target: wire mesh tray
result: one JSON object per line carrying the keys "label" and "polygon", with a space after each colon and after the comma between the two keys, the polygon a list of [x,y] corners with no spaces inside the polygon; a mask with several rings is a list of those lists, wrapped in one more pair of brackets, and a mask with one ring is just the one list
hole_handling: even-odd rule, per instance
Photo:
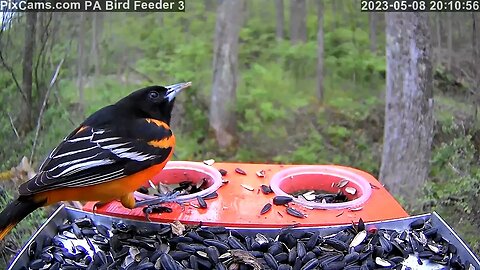
{"label": "wire mesh tray", "polygon": [[[57,232],[57,227],[63,223],[65,219],[70,221],[78,218],[89,217],[97,225],[103,225],[110,228],[113,222],[120,222],[130,225],[134,225],[138,228],[152,229],[159,228],[162,224],[134,220],[122,219],[110,216],[95,214],[61,205],[28,241],[14,259],[7,270],[28,269],[29,258],[28,255],[28,246],[40,236],[54,236]],[[365,223],[367,227],[374,226],[379,229],[386,229],[403,230],[408,229],[410,223],[418,219],[431,220],[432,225],[436,227],[438,231],[443,237],[457,248],[457,254],[463,262],[468,262],[471,270],[475,269],[480,270],[480,263],[477,257],[457,234],[453,230],[437,213],[433,212],[432,214],[427,214],[398,219],[377,222]],[[307,231],[310,232],[320,231],[320,235],[324,236],[336,233],[348,227],[344,225],[339,226],[317,227],[302,228],[301,226],[290,229],[293,236],[298,237]],[[414,269],[444,269],[445,266],[432,263],[425,259],[422,265],[418,265],[418,258],[411,255],[403,264]],[[244,235],[253,236],[258,233],[262,233],[267,236],[274,236],[281,230],[277,228],[233,228]]]}

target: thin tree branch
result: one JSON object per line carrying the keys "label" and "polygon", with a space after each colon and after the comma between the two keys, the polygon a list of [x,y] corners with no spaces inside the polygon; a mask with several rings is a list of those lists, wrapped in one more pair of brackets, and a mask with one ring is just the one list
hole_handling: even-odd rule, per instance
{"label": "thin tree branch", "polygon": [[41,45],[40,50],[38,54],[37,60],[35,64],[34,77],[35,75],[35,83],[37,88],[37,92],[39,88],[40,88],[38,76],[38,71],[40,64],[40,62],[44,63],[44,59],[45,57],[44,52],[46,48],[46,43],[47,45],[50,34],[49,36],[49,27],[52,20],[52,13],[50,13],[50,16],[45,26],[43,24],[43,17],[40,17],[40,20],[39,25],[44,28],[40,39]]}
{"label": "thin tree branch", "polygon": [[[7,63],[2,52],[5,51],[0,49],[0,63],[1,62],[3,67],[9,72],[17,88],[21,94],[24,100],[26,100],[26,96],[21,86],[15,75],[13,68],[9,65]],[[10,10],[9,12],[3,12],[4,16],[2,16],[2,22],[0,32],[0,41],[2,40],[6,27],[4,27],[7,21],[10,27],[11,27],[12,22],[13,18],[13,14]],[[12,14],[9,16],[4,14]],[[8,44],[8,39],[7,42]]]}
{"label": "thin tree branch", "polygon": [[148,83],[153,83],[154,81],[146,74],[139,71],[130,65],[126,66],[132,71],[139,75],[146,80],[147,80]]}
{"label": "thin tree branch", "polygon": [[0,51],[0,61],[2,62],[2,66],[9,72],[17,88],[21,94],[24,100],[28,99],[26,97],[26,96],[15,75],[15,73],[11,67],[7,64],[3,56],[3,54],[1,50]]}
{"label": "thin tree branch", "polygon": [[35,151],[37,142],[42,119],[50,92],[57,79],[61,67],[63,63],[65,58],[62,58],[62,59],[59,64],[58,64],[54,74],[51,80],[45,95],[41,109],[38,116],[37,123],[34,140],[30,157],[30,161],[34,160],[33,159],[33,156]]}
{"label": "thin tree branch", "polygon": [[8,118],[9,116],[10,123],[15,134],[18,140],[19,139],[20,139],[19,133],[18,132],[14,124],[14,122],[10,114],[10,113],[7,112]]}

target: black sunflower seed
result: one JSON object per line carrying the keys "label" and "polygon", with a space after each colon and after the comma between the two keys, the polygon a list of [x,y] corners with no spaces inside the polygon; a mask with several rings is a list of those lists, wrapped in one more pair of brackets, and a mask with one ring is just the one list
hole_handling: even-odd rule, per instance
{"label": "black sunflower seed", "polygon": [[164,268],[162,269],[176,269],[177,267],[177,265],[174,259],[169,254],[163,253],[160,257],[159,259],[162,267]]}
{"label": "black sunflower seed", "polygon": [[272,255],[273,254],[268,253],[264,253],[264,259],[267,265],[272,269],[278,269],[278,263]]}
{"label": "black sunflower seed", "polygon": [[227,266],[223,263],[221,262],[219,262],[215,264],[215,270],[227,270]]}
{"label": "black sunflower seed", "polygon": [[280,263],[286,263],[288,261],[288,257],[289,257],[287,253],[286,252],[282,252],[277,254],[273,257]]}
{"label": "black sunflower seed", "polygon": [[430,227],[432,228],[429,228],[423,231],[424,236],[431,239],[435,237],[438,231],[438,229],[434,227]]}
{"label": "black sunflower seed", "polygon": [[326,270],[340,270],[344,269],[345,265],[346,265],[345,262],[341,261],[337,261],[324,265],[322,265],[322,268]]}
{"label": "black sunflower seed", "polygon": [[305,248],[310,251],[316,246],[320,235],[320,231],[316,231],[309,239],[306,243]]}
{"label": "black sunflower seed", "polygon": [[219,169],[220,174],[223,176],[227,175],[228,172],[224,169]]}
{"label": "black sunflower seed", "polygon": [[299,218],[306,218],[306,216],[304,214],[297,210],[293,208],[289,207],[287,207],[286,210],[287,213],[292,216]]}
{"label": "black sunflower seed", "polygon": [[[199,229],[196,231],[199,236],[203,237],[203,239],[216,239],[218,238],[215,234],[210,231],[203,228],[201,229]],[[203,243],[203,240],[202,241]]]}
{"label": "black sunflower seed", "polygon": [[277,242],[272,243],[268,249],[267,252],[273,255],[274,256],[282,252],[283,250],[283,248],[281,244]]}
{"label": "black sunflower seed", "polygon": [[291,266],[287,264],[280,264],[277,269],[278,270],[292,270],[292,266]]}
{"label": "black sunflower seed", "polygon": [[207,204],[206,202],[202,197],[198,196],[197,197],[197,201],[200,208],[205,209],[209,206]]}
{"label": "black sunflower seed", "polygon": [[262,184],[260,187],[263,194],[267,195],[268,194],[273,193],[272,188],[271,190],[270,186],[264,185]]}
{"label": "black sunflower seed", "polygon": [[[319,260],[316,258],[312,258],[312,259],[308,261],[302,266],[301,270],[311,270],[317,268],[319,264]],[[325,266],[324,269],[327,269]]]}
{"label": "black sunflower seed", "polygon": [[220,254],[218,250],[215,246],[210,246],[206,248],[205,252],[206,252],[209,259],[212,263],[213,264],[217,264],[219,262],[219,258]]}
{"label": "black sunflower seed", "polygon": [[295,262],[293,264],[293,270],[301,270],[302,266],[303,266],[302,263],[301,259],[297,257],[295,260]]}
{"label": "black sunflower seed", "polygon": [[206,201],[207,200],[214,199],[218,197],[218,193],[215,191],[203,197]]}
{"label": "black sunflower seed", "polygon": [[306,249],[305,244],[302,242],[298,241],[296,247],[296,249],[297,257],[301,259],[305,256],[307,252]]}
{"label": "black sunflower seed", "polygon": [[75,235],[78,239],[82,239],[83,237],[82,231],[79,226],[76,223],[72,223],[72,230]]}
{"label": "black sunflower seed", "polygon": [[242,175],[247,175],[247,173],[243,170],[239,168],[237,168],[236,167],[235,172]]}
{"label": "black sunflower seed", "polygon": [[350,253],[346,255],[345,254],[344,260],[346,263],[347,264],[354,263],[358,261],[360,257],[360,254],[357,252],[354,251]]}
{"label": "black sunflower seed", "polygon": [[229,236],[227,239],[227,242],[229,246],[233,249],[239,249],[247,251],[246,250],[245,244],[244,246],[237,238],[233,236]]}
{"label": "black sunflower seed", "polygon": [[37,259],[33,261],[32,261],[29,266],[30,268],[35,270],[40,269],[44,267],[46,263],[41,259]]}
{"label": "black sunflower seed", "polygon": [[307,252],[305,256],[302,259],[302,264],[307,264],[305,263],[312,259],[315,258],[316,258],[315,252],[314,254],[312,251],[308,251],[310,252]]}
{"label": "black sunflower seed", "polygon": [[144,194],[148,194],[148,188],[143,186],[141,186],[141,187],[137,189],[137,192]]}
{"label": "black sunflower seed", "polygon": [[250,251],[249,253],[253,256],[257,258],[263,258],[264,253],[261,251]]}
{"label": "black sunflower seed", "polygon": [[420,219],[422,218],[418,219],[414,221],[409,224],[410,228],[416,230],[416,229],[420,229],[424,226],[425,222],[424,219]]}
{"label": "black sunflower seed", "polygon": [[190,254],[190,253],[187,252],[174,250],[169,253],[172,258],[178,261],[185,260],[183,259],[189,258]]}
{"label": "black sunflower seed", "polygon": [[273,204],[278,205],[284,205],[293,201],[293,198],[288,196],[275,196],[273,199]]}
{"label": "black sunflower seed", "polygon": [[205,245],[209,246],[213,246],[217,248],[220,253],[222,253],[222,254],[227,252],[229,248],[229,246],[223,242],[215,239],[205,239],[204,242]]}
{"label": "black sunflower seed", "polygon": [[337,250],[342,251],[346,251],[348,249],[348,245],[344,242],[336,239],[330,238],[326,239],[325,239],[324,243],[331,246],[332,247]]}
{"label": "black sunflower seed", "polygon": [[272,204],[271,203],[267,203],[267,205],[266,203],[262,209],[261,208],[260,215],[262,215],[270,211],[272,207]]}

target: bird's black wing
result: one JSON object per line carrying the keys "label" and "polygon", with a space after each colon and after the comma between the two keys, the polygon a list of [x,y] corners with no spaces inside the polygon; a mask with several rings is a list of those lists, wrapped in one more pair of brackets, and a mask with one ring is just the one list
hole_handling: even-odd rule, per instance
{"label": "bird's black wing", "polygon": [[172,132],[166,124],[157,120],[145,119],[138,119],[129,125],[119,128],[97,128],[89,126],[82,126],[66,137],[62,143],[56,148],[52,152],[41,166],[38,174],[19,188],[20,195],[27,195],[65,187],[84,187],[99,184],[118,179],[140,171],[151,166],[165,161],[173,149],[174,139]]}

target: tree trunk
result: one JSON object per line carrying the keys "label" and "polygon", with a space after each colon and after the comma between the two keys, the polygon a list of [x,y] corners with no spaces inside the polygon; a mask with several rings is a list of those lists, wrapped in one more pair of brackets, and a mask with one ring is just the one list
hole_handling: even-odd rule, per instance
{"label": "tree trunk", "polygon": [[437,44],[436,44],[439,49],[443,48],[442,47],[442,37],[441,33],[442,29],[441,24],[441,14],[434,14],[434,15],[436,18],[436,34]]}
{"label": "tree trunk", "polygon": [[91,15],[93,15],[92,26],[92,36],[91,55],[93,59],[94,65],[94,73],[95,81],[97,81],[99,76],[101,72],[100,67],[100,44],[102,34],[103,26],[103,13],[99,12],[95,12]]}
{"label": "tree trunk", "polygon": [[377,50],[377,14],[373,12],[370,12],[369,15],[369,31],[370,47],[370,51],[374,54],[376,54]]}
{"label": "tree trunk", "polygon": [[324,75],[323,63],[324,53],[324,32],[323,27],[324,13],[324,9],[323,0],[318,0],[318,11],[317,15],[318,19],[317,45],[317,99],[321,102],[323,102],[324,96],[324,89],[323,85]]}
{"label": "tree trunk", "polygon": [[386,48],[387,68],[386,102],[385,113],[384,142],[381,168],[379,178],[394,195],[403,197],[406,203],[411,206],[415,204],[417,192],[428,178],[433,128],[433,106],[431,52],[427,13],[386,13],[386,24],[387,44]]}
{"label": "tree trunk", "polygon": [[284,36],[284,1],[282,0],[276,0],[275,4],[276,16],[276,36],[277,40],[283,40]]}
{"label": "tree trunk", "polygon": [[338,10],[336,9],[338,9],[337,5],[338,1],[334,0],[332,2],[332,19],[333,17],[332,22],[333,20],[332,26],[333,30],[336,30],[337,26],[337,16]]}
{"label": "tree trunk", "polygon": [[18,130],[21,136],[23,136],[27,133],[33,129],[33,118],[32,107],[33,103],[32,99],[33,89],[33,59],[36,46],[36,32],[37,12],[26,12],[26,18],[25,41],[23,56],[22,75],[22,91],[24,95],[24,102],[22,102],[22,107],[19,118],[19,125]]}
{"label": "tree trunk", "polygon": [[306,19],[306,4],[305,0],[291,0],[290,11],[290,27],[291,25],[290,34],[292,44],[298,44],[296,43],[306,42],[307,38]]}
{"label": "tree trunk", "polygon": [[474,67],[473,73],[474,83],[473,87],[474,91],[474,98],[475,110],[474,112],[475,122],[477,122],[478,116],[478,109],[480,102],[480,88],[479,90],[480,82],[480,66],[479,68],[480,60],[480,54],[478,46],[478,22],[476,13],[472,11],[472,47],[473,69]]}
{"label": "tree trunk", "polygon": [[452,21],[453,20],[451,11],[450,13],[449,11],[447,14],[447,58],[447,64],[448,70],[451,70],[452,63],[453,43]]}
{"label": "tree trunk", "polygon": [[84,108],[84,63],[85,65],[84,57],[84,53],[85,33],[84,29],[85,19],[85,13],[81,11],[79,18],[78,42],[78,47],[77,70],[77,82],[79,110],[79,117],[83,118]]}
{"label": "tree trunk", "polygon": [[242,15],[239,11],[243,10],[244,0],[223,0],[218,7],[216,23],[213,69],[214,70],[211,100],[209,116],[210,126],[214,133],[218,146],[227,150],[235,145],[236,137],[236,118],[235,114],[236,98],[236,92],[238,72],[237,68],[238,56],[238,42],[241,25]]}
{"label": "tree trunk", "polygon": [[217,1],[213,0],[205,0],[205,10],[209,12],[211,12],[215,11],[215,2]]}

